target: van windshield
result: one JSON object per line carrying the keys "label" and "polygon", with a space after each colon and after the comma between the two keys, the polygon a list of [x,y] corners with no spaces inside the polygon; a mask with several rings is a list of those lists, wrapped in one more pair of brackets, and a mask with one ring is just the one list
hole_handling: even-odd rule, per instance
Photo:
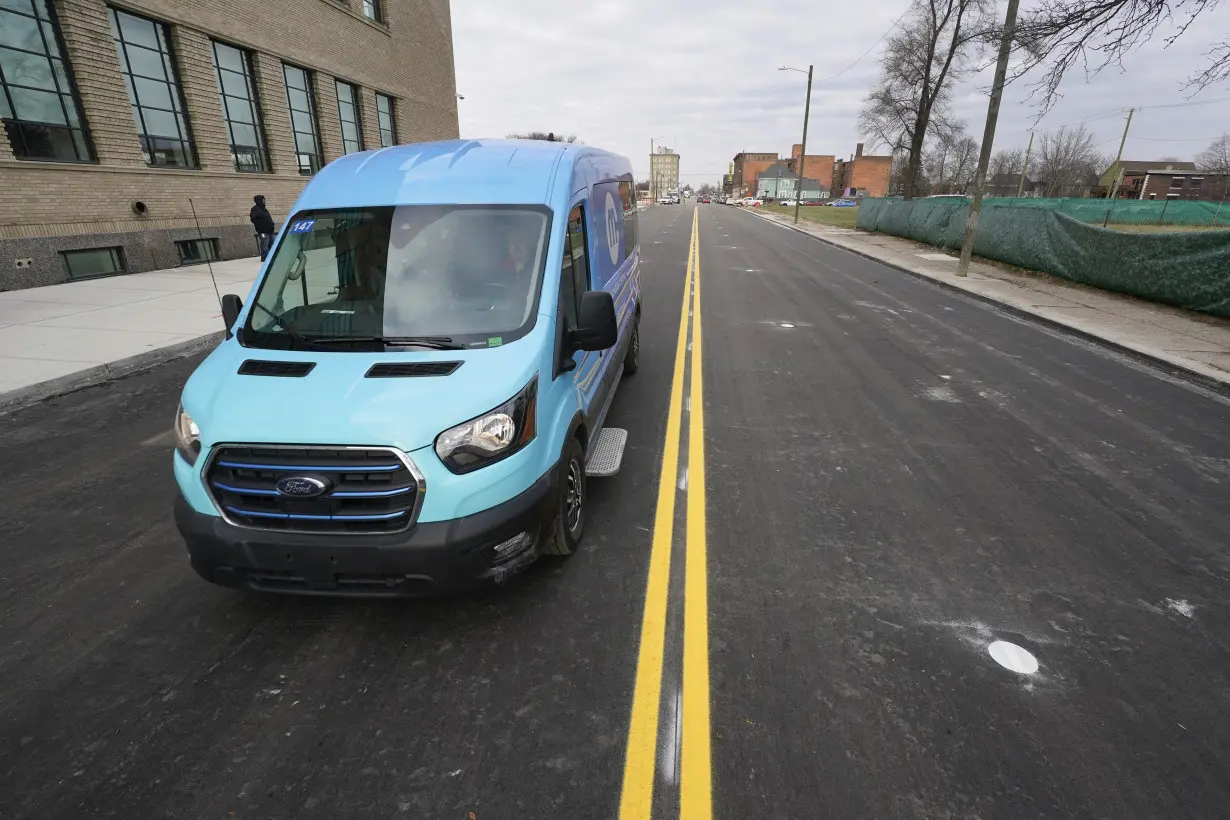
{"label": "van windshield", "polygon": [[294,215],[269,265],[243,334],[243,344],[258,347],[294,348],[309,343],[344,348],[392,342],[484,347],[504,344],[528,333],[534,323],[551,213],[545,207],[426,205],[310,211]]}

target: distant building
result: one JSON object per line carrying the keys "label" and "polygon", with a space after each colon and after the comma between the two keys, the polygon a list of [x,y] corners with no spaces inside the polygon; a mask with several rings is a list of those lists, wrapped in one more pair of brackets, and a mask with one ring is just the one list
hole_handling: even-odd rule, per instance
{"label": "distant building", "polygon": [[[1208,173],[1192,170],[1182,172],[1162,169],[1126,171],[1120,186],[1119,198],[1147,200],[1225,201],[1230,197],[1230,174]],[[1184,163],[1193,167],[1195,163]]]}
{"label": "distant building", "polygon": [[[1122,170],[1124,178],[1131,176],[1139,176],[1151,170],[1162,172],[1175,171],[1194,171],[1197,167],[1194,162],[1168,161],[1157,160],[1151,161],[1143,161],[1123,160],[1116,162],[1112,162],[1100,176],[1098,182],[1098,188],[1101,192],[1101,197],[1109,196],[1109,192],[1114,185],[1116,179]],[[1124,194],[1120,192],[1119,197],[1124,199]],[[1140,198],[1135,196],[1129,196],[1125,198]]]}
{"label": "distant building", "polygon": [[[803,162],[803,172],[806,177],[817,180],[827,192],[832,187],[835,162],[835,155],[806,155]],[[802,150],[802,144],[793,144],[790,158],[785,163],[789,173],[797,177],[799,160]]]}
{"label": "distant building", "polygon": [[661,147],[650,157],[650,173],[651,193],[654,198],[659,198],[670,192],[678,192],[680,184],[680,155],[669,148]]}
{"label": "distant building", "polygon": [[[758,180],[755,196],[759,198],[781,200],[794,199],[798,188],[797,172],[793,171],[784,163],[778,163],[762,172]],[[817,179],[805,177],[802,182],[802,200],[807,201],[829,198],[829,188]],[[807,166],[805,161],[804,166],[805,174]]]}
{"label": "distant building", "polygon": [[738,197],[746,196],[757,191],[758,176],[768,168],[780,161],[777,153],[757,153],[741,152],[733,157],[732,184],[732,195]]}
{"label": "distant building", "polygon": [[858,143],[854,154],[847,160],[835,160],[832,178],[832,189],[837,196],[859,196],[882,197],[888,195],[892,170],[892,155],[875,156],[863,154],[864,144]]}

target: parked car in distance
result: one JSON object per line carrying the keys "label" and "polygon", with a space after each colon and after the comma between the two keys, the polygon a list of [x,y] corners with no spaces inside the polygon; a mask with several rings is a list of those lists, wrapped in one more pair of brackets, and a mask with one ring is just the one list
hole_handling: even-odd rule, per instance
{"label": "parked car in distance", "polygon": [[699,200],[701,204],[710,204],[712,200],[708,197],[703,197]]}
{"label": "parked car in distance", "polygon": [[763,201],[755,197],[748,197],[743,200],[743,205],[749,207],[759,207],[763,205]]}
{"label": "parked car in distance", "polygon": [[833,207],[857,207],[858,203],[851,199],[842,198],[827,203],[828,206]]}

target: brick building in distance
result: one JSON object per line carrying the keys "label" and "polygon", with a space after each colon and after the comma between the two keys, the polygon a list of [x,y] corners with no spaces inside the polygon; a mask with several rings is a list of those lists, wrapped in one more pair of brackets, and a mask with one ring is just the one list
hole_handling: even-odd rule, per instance
{"label": "brick building in distance", "polygon": [[1143,200],[1174,200],[1226,202],[1230,197],[1230,174],[1187,170],[1181,171],[1161,169],[1125,170],[1119,191],[1119,198]]}
{"label": "brick building in distance", "polygon": [[[805,177],[816,180],[824,188],[832,192],[832,196],[860,195],[882,197],[888,194],[892,164],[892,156],[863,155],[863,143],[858,143],[855,153],[847,160],[834,159],[834,155],[807,155],[802,163]],[[757,191],[760,176],[780,162],[784,162],[789,170],[797,175],[799,158],[803,147],[796,143],[792,148],[791,157],[784,160],[776,154],[740,152],[733,159],[731,193],[735,196],[749,195]]]}
{"label": "brick building in distance", "polygon": [[145,271],[199,261],[254,256],[257,249],[248,215],[254,194],[264,194],[276,221],[282,221],[310,176],[331,160],[354,151],[459,135],[449,0],[116,0],[5,0],[0,5],[0,114],[6,138],[0,140],[0,290],[30,287],[101,275]]}
{"label": "brick building in distance", "polygon": [[849,160],[837,160],[834,165],[832,190],[835,196],[854,196],[883,197],[888,195],[892,168],[892,155],[875,156],[863,154],[864,143],[858,143],[855,152]]}

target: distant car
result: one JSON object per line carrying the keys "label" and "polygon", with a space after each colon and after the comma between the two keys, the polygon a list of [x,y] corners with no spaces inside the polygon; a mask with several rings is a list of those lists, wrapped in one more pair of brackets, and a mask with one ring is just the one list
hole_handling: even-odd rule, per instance
{"label": "distant car", "polygon": [[829,207],[857,207],[858,203],[853,200],[842,198],[827,203]]}
{"label": "distant car", "polygon": [[763,205],[763,201],[761,199],[754,197],[748,197],[744,199],[742,204],[747,207],[759,207]]}
{"label": "distant car", "polygon": [[708,197],[704,197],[700,199],[700,203],[703,204],[710,204],[712,200]]}

